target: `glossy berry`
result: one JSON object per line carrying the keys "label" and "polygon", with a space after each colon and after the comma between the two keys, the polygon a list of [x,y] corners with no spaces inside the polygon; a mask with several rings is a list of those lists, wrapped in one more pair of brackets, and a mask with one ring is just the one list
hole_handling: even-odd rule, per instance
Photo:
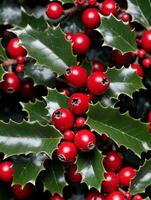
{"label": "glossy berry", "polygon": [[134,196],[132,200],[143,200],[142,196],[137,194],[137,195]]}
{"label": "glossy berry", "polygon": [[75,4],[80,5],[78,6],[83,6],[85,4],[86,0],[75,0]]}
{"label": "glossy berry", "polygon": [[21,185],[17,184],[13,185],[12,189],[15,197],[18,199],[28,199],[30,196],[32,192],[32,188],[30,184],[28,184],[23,187]]}
{"label": "glossy berry", "polygon": [[63,8],[61,4],[62,3],[56,2],[50,2],[47,6],[46,11],[46,16],[47,14],[48,18],[53,19],[57,19],[61,17],[63,13]]}
{"label": "glossy berry", "polygon": [[73,34],[69,32],[68,31],[65,35],[66,40],[71,41],[72,41],[72,36]]}
{"label": "glossy berry", "polygon": [[19,38],[14,38],[9,41],[9,42],[6,50],[8,55],[9,55],[9,57],[16,59],[21,56],[24,57],[27,53],[26,49],[19,44]]}
{"label": "glossy berry", "polygon": [[85,199],[86,200],[105,200],[106,199],[105,196],[97,191],[93,191],[89,193]]}
{"label": "glossy berry", "polygon": [[138,49],[137,54],[139,58],[144,58],[146,54],[146,53],[144,49]]}
{"label": "glossy berry", "polygon": [[67,173],[67,180],[69,180],[71,182],[81,182],[82,178],[81,174],[76,171],[77,169],[77,168],[76,164],[73,164],[68,167],[67,171],[66,175]]}
{"label": "glossy berry", "polygon": [[101,5],[100,10],[101,14],[105,16],[109,16],[110,14],[117,15],[117,9],[116,2],[113,0],[104,0]]}
{"label": "glossy berry", "polygon": [[122,192],[118,191],[113,191],[115,192],[111,192],[107,197],[106,200],[124,200],[124,194]]}
{"label": "glossy berry", "polygon": [[75,145],[76,144],[74,144],[71,142],[63,142],[59,144],[57,151],[57,155],[59,159],[60,160],[64,162],[71,162],[76,158],[77,154],[77,149]]}
{"label": "glossy berry", "polygon": [[77,128],[81,128],[85,126],[86,119],[83,117],[78,117],[76,120],[75,124]]}
{"label": "glossy berry", "polygon": [[66,108],[60,108],[58,109],[53,113],[52,118],[52,123],[55,127],[61,131],[69,130],[71,127],[72,129],[72,127],[74,123],[74,116],[70,110]]}
{"label": "glossy berry", "polygon": [[151,58],[145,58],[142,63],[145,68],[147,68],[151,67]]}
{"label": "glossy berry", "polygon": [[65,131],[63,135],[64,135],[64,140],[71,141],[74,139],[75,134],[72,130],[68,130],[66,131]]}
{"label": "glossy berry", "polygon": [[83,11],[81,19],[85,27],[93,29],[97,28],[100,24],[100,17],[98,9],[94,8],[88,8]]}
{"label": "glossy berry", "polygon": [[83,54],[87,53],[88,49],[89,51],[90,45],[90,40],[88,36],[86,34],[82,33],[75,33],[72,37],[72,46],[74,54]]}
{"label": "glossy berry", "polygon": [[72,66],[66,70],[65,74],[65,78],[68,82],[70,84],[74,87],[76,88],[80,88],[84,86],[86,84],[87,78],[88,77],[87,72],[84,67],[80,66]]}
{"label": "glossy berry", "polygon": [[18,91],[20,87],[20,80],[16,74],[11,72],[10,72],[6,74],[5,74],[3,78],[4,81],[3,82],[2,88],[4,92],[9,93],[10,93],[10,94]]}
{"label": "glossy berry", "polygon": [[128,191],[124,193],[124,195],[126,199],[127,200],[131,200],[132,195],[130,195],[132,194]]}
{"label": "glossy berry", "polygon": [[92,150],[95,146],[96,140],[94,133],[92,131],[85,129],[78,131],[75,136],[74,141],[75,144],[77,148],[81,150],[82,151],[88,151]]}
{"label": "glossy berry", "polygon": [[88,77],[87,84],[88,88],[91,93],[95,95],[99,95],[104,93],[107,89],[108,90],[110,82],[107,75],[105,73],[101,72],[94,72]]}
{"label": "glossy berry", "polygon": [[25,62],[25,57],[20,56],[18,57],[17,58],[17,63],[20,64],[24,64]]}
{"label": "glossy berry", "polygon": [[142,35],[141,41],[142,47],[145,51],[151,51],[151,30],[146,30],[148,31],[144,31]]}
{"label": "glossy berry", "polygon": [[94,72],[98,71],[99,72],[105,72],[107,69],[107,67],[102,63],[98,61],[93,61],[92,64],[92,71]]}
{"label": "glossy berry", "polygon": [[114,172],[118,171],[121,167],[123,163],[123,159],[121,154],[115,151],[112,151],[108,152],[106,156],[105,156],[103,160],[103,164],[106,170],[106,171],[110,171]]}
{"label": "glossy berry", "polygon": [[125,65],[129,65],[130,62],[132,58],[132,53],[128,52],[128,53],[123,54],[118,50],[114,50],[112,56],[112,58],[116,65],[120,66],[120,67],[124,65],[125,67]]}
{"label": "glossy berry", "polygon": [[125,167],[121,169],[119,173],[119,182],[121,186],[129,186],[129,185],[131,181],[135,176],[136,174],[135,169],[134,169],[131,167]]}
{"label": "glossy berry", "polygon": [[95,5],[97,1],[98,0],[88,0],[88,4],[91,5]]}
{"label": "glossy berry", "polygon": [[118,175],[113,172],[108,172],[104,174],[105,179],[102,183],[102,188],[103,192],[105,192],[109,193],[117,190],[119,185],[119,180]]}
{"label": "glossy berry", "polygon": [[89,106],[89,99],[86,94],[80,93],[75,93],[69,98],[68,103],[68,105],[70,109],[74,114],[79,115],[83,114],[88,110]]}
{"label": "glossy berry", "polygon": [[28,78],[24,78],[21,83],[20,89],[19,93],[20,92],[21,97],[25,98],[29,98],[28,99],[32,97],[34,94],[34,81],[33,83],[32,79]]}
{"label": "glossy berry", "polygon": [[127,13],[123,13],[123,15],[121,17],[122,21],[125,22],[129,22],[131,18],[129,14]]}
{"label": "glossy berry", "polygon": [[59,195],[61,194],[56,193],[55,194],[51,196],[49,200],[66,200],[61,196]]}
{"label": "glossy berry", "polygon": [[135,69],[138,76],[142,78],[144,77],[144,71],[142,66],[138,64],[134,63],[131,65],[132,69]]}
{"label": "glossy berry", "polygon": [[13,167],[13,163],[8,161],[3,161],[5,162],[0,163],[0,180],[1,180],[5,182],[9,182],[13,180],[13,176],[14,172]]}
{"label": "glossy berry", "polygon": [[19,73],[23,72],[24,70],[24,65],[20,64],[19,63],[16,67],[16,72]]}

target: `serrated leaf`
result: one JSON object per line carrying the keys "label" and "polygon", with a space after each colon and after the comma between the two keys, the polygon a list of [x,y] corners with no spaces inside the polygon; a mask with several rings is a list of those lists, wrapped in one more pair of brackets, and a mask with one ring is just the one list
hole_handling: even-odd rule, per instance
{"label": "serrated leaf", "polygon": [[141,193],[141,192],[145,192],[145,188],[149,185],[151,184],[150,180],[151,178],[151,160],[147,161],[145,163],[140,169],[137,173],[135,178],[132,180],[131,187],[130,189],[132,194]]}
{"label": "serrated leaf", "polygon": [[38,122],[43,125],[47,125],[50,121],[50,116],[48,114],[48,110],[46,108],[46,103],[45,103],[41,101],[37,101],[34,103],[28,103],[24,104],[24,108],[28,111],[29,117],[29,121],[32,122]]}
{"label": "serrated leaf", "polygon": [[136,21],[141,24],[145,27],[147,28],[148,27],[151,25],[151,13],[150,15],[151,7],[151,1],[149,0],[145,0],[145,2],[142,0],[127,0],[128,6],[127,13],[131,14],[134,20],[135,21]]}
{"label": "serrated leaf", "polygon": [[107,45],[120,50],[120,51],[124,53],[128,52],[132,52],[137,50],[135,35],[136,34],[132,31],[130,29],[128,25],[123,23],[123,22],[117,19],[113,16],[111,15],[110,17],[106,18],[102,18],[102,21],[100,26],[97,30],[103,35],[106,46]]}
{"label": "serrated leaf", "polygon": [[0,122],[0,151],[9,156],[17,154],[27,154],[32,152],[33,153],[45,152],[49,155],[51,156],[51,155],[56,148],[60,140],[61,135],[60,134],[54,127],[50,126],[41,126],[40,124],[36,123],[31,124],[26,122],[20,123],[9,122],[8,124]]}
{"label": "serrated leaf", "polygon": [[151,137],[149,133],[148,132],[147,125],[142,123],[141,124],[139,120],[135,120],[131,118],[128,114],[121,115],[118,110],[110,108],[103,108],[98,102],[96,105],[92,105],[89,110],[87,123],[90,127],[93,131],[94,130],[100,134],[104,132],[108,134],[111,139],[112,139],[120,145],[124,145],[134,151],[136,154],[141,155],[142,152],[145,151],[151,150]]}
{"label": "serrated leaf", "polygon": [[13,178],[13,184],[19,184],[23,186],[30,182],[34,184],[35,184],[35,181],[38,175],[44,168],[43,164],[46,159],[48,159],[48,155],[47,157],[46,154],[39,153],[41,154],[39,154],[24,156],[23,155],[17,156],[17,157],[13,162],[14,175]]}
{"label": "serrated leaf", "polygon": [[16,32],[18,35],[22,43],[27,49],[29,56],[30,56],[36,59],[38,64],[46,66],[53,71],[59,74],[63,74],[65,70],[68,66],[76,64],[76,61],[75,56],[73,56],[71,48],[71,44],[67,41],[65,40],[63,32],[58,28],[54,29],[49,27],[47,30],[43,31],[38,31],[34,30],[31,26],[27,25],[24,29],[18,29]]}
{"label": "serrated leaf", "polygon": [[125,93],[131,96],[132,96],[133,92],[139,89],[144,87],[142,83],[142,81],[136,74],[135,69],[134,71],[131,67],[127,68],[124,68],[124,67],[120,69],[119,70],[115,68],[111,69],[108,69],[107,73],[109,77],[110,81],[110,85],[109,90],[105,93],[111,97],[113,97],[117,98],[121,93]]}
{"label": "serrated leaf", "polygon": [[6,51],[5,50],[1,43],[1,39],[0,41],[0,62],[2,62],[7,59]]}
{"label": "serrated leaf", "polygon": [[91,152],[87,153],[83,153],[79,154],[77,162],[77,171],[81,173],[83,178],[83,181],[90,187],[94,187],[100,190],[101,186],[101,182],[103,178],[104,168],[102,162],[102,158],[103,158],[99,150],[95,149]]}
{"label": "serrated leaf", "polygon": [[67,108],[68,106],[68,98],[64,95],[58,92],[56,91],[58,90],[53,89],[55,90],[50,90],[49,89],[48,94],[45,100],[46,100],[47,104],[47,108],[49,112],[50,117],[54,111],[59,108],[63,107]]}
{"label": "serrated leaf", "polygon": [[64,186],[65,188],[66,183],[64,175],[64,168],[63,164],[59,161],[55,159],[53,159],[49,164],[48,168],[46,172],[46,176],[44,177],[43,182],[45,189],[50,190],[52,194],[55,193],[62,193]]}

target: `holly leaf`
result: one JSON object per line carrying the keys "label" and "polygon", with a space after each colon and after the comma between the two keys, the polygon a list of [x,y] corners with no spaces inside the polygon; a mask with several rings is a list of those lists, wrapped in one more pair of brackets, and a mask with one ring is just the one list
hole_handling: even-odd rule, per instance
{"label": "holly leaf", "polygon": [[50,116],[48,114],[48,110],[46,108],[46,103],[45,103],[41,101],[37,101],[34,103],[28,103],[24,104],[24,108],[25,108],[27,112],[28,110],[29,118],[29,122],[38,122],[43,125],[47,125],[50,121]]}
{"label": "holly leaf", "polygon": [[110,46],[114,48],[118,49],[122,52],[124,53],[128,52],[132,52],[137,50],[137,48],[135,40],[135,33],[132,31],[130,29],[128,25],[123,23],[122,21],[118,20],[113,16],[111,15],[110,17],[106,18],[102,18],[102,22],[100,26],[97,30],[103,35],[104,39],[105,45]]}
{"label": "holly leaf", "polygon": [[140,0],[127,0],[128,6],[127,13],[131,14],[133,18],[134,21],[136,21],[141,24],[146,28],[150,27],[151,23],[151,17],[150,12],[151,8],[151,4],[150,0],[145,0],[145,4],[144,1]]}
{"label": "holly leaf", "polygon": [[0,62],[2,62],[7,59],[6,51],[5,50],[1,43],[1,39],[0,41]]}
{"label": "holly leaf", "polygon": [[38,175],[44,168],[43,164],[46,159],[48,159],[48,155],[47,157],[46,154],[40,153],[41,154],[36,154],[25,156],[21,155],[16,158],[13,163],[14,175],[13,180],[13,184],[19,184],[23,186],[30,182],[34,184],[35,184],[35,181]]}
{"label": "holly leaf", "polygon": [[62,193],[64,186],[65,188],[66,183],[64,175],[64,168],[63,164],[59,161],[55,159],[53,159],[48,165],[48,170],[47,168],[46,173],[43,179],[43,182],[45,189],[51,191],[52,195],[54,193]]}
{"label": "holly leaf", "polygon": [[131,186],[130,190],[131,188],[131,193],[134,194],[144,192],[146,187],[149,185],[150,185],[151,171],[151,160],[147,161],[145,163],[137,173],[135,178],[132,181]]}
{"label": "holly leaf", "polygon": [[103,179],[104,167],[103,169],[102,158],[102,154],[95,148],[94,150],[88,153],[83,153],[79,154],[77,162],[77,171],[81,173],[83,178],[83,181],[90,187],[94,187],[98,189],[99,191],[101,188],[101,180]]}
{"label": "holly leaf", "polygon": [[34,153],[44,152],[48,154],[49,155],[51,155],[56,148],[61,138],[61,135],[54,127],[50,126],[41,126],[40,124],[36,123],[31,124],[24,121],[25,122],[19,123],[12,122],[5,124],[7,123],[0,122],[0,151],[7,155],[8,156],[19,154],[23,154]]}
{"label": "holly leaf", "polygon": [[107,73],[109,77],[110,81],[110,85],[109,90],[105,93],[111,97],[113,97],[118,98],[118,97],[121,93],[125,93],[129,95],[130,96],[132,96],[133,92],[141,88],[145,88],[144,87],[142,83],[142,80],[137,76],[135,70],[134,71],[131,67],[127,68],[122,67],[122,68],[118,70],[119,69],[114,68],[112,69],[108,69]]}
{"label": "holly leaf", "polygon": [[136,154],[141,155],[142,152],[145,151],[151,150],[151,137],[148,132],[147,125],[142,123],[141,124],[139,120],[135,120],[128,116],[128,114],[121,115],[118,110],[110,108],[103,108],[98,102],[96,105],[92,105],[89,110],[88,115],[87,125],[89,125],[92,130],[94,130],[100,134],[104,132],[108,134],[118,145],[124,145],[134,151]]}
{"label": "holly leaf", "polygon": [[38,31],[32,28],[31,26],[27,25],[24,29],[20,28],[19,27],[16,31],[23,45],[27,48],[29,56],[32,57],[37,60],[37,64],[43,65],[46,66],[53,71],[59,74],[63,74],[65,70],[68,66],[76,64],[76,60],[72,53],[71,48],[71,44],[67,41],[65,40],[64,35],[60,28],[56,28],[56,29],[50,27],[46,29],[48,30],[42,31]]}

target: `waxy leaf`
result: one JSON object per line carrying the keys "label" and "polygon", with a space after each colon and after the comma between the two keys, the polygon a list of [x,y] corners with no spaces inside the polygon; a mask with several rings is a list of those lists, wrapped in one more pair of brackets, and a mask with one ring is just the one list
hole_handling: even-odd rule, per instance
{"label": "waxy leaf", "polygon": [[83,178],[83,182],[84,182],[90,187],[94,187],[98,189],[98,191],[101,187],[101,182],[103,178],[104,169],[103,167],[102,158],[103,158],[99,150],[95,149],[94,150],[88,153],[83,153],[79,154],[77,162],[77,167],[78,167],[77,171],[81,173]]}
{"label": "waxy leaf", "polygon": [[1,39],[0,42],[0,63],[7,59],[6,51],[5,50],[1,43]]}
{"label": "waxy leaf", "polygon": [[130,30],[129,25],[125,24],[121,21],[117,20],[114,16],[111,15],[109,18],[102,18],[102,21],[100,26],[97,30],[103,35],[106,46],[107,45],[120,50],[120,51],[124,53],[128,52],[132,52],[137,50],[135,39],[135,34],[134,32]]}
{"label": "waxy leaf", "polygon": [[147,126],[146,124],[142,124],[139,120],[135,120],[128,116],[128,114],[121,115],[118,110],[117,110],[110,108],[103,108],[98,102],[96,105],[92,105],[89,110],[87,123],[90,127],[93,131],[94,130],[100,134],[105,132],[106,133],[119,145],[124,145],[134,151],[136,154],[141,155],[142,152],[145,151],[151,150],[151,136],[148,132]]}

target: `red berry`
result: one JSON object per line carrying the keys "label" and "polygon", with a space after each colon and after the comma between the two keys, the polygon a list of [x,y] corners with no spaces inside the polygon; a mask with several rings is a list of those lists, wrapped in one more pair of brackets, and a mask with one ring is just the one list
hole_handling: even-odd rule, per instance
{"label": "red berry", "polygon": [[61,93],[67,96],[70,96],[70,91],[67,89],[65,88],[61,90]]}
{"label": "red berry", "polygon": [[3,161],[5,162],[0,163],[0,180],[1,180],[5,182],[9,182],[13,180],[13,176],[14,172],[13,167],[13,163],[8,161]]}
{"label": "red berry", "polygon": [[64,132],[64,139],[68,141],[72,141],[74,138],[75,134],[72,130],[68,130]]}
{"label": "red berry", "polygon": [[128,190],[127,193],[126,191],[124,195],[126,199],[127,200],[131,200],[132,195],[131,194]]}
{"label": "red berry", "polygon": [[77,168],[76,164],[73,164],[69,166],[67,170],[67,179],[72,182],[81,182],[82,178],[81,174],[76,171],[77,169]]}
{"label": "red berry", "polygon": [[106,199],[105,196],[97,191],[92,191],[94,192],[90,192],[87,196],[85,200],[105,200]]}
{"label": "red berry", "polygon": [[99,61],[93,61],[92,64],[92,68],[93,72],[97,72],[95,71],[101,72],[105,72],[107,68],[104,64]]}
{"label": "red berry", "polygon": [[25,57],[20,56],[18,57],[17,58],[17,63],[20,64],[24,64],[25,62]]}
{"label": "red berry", "polygon": [[85,0],[75,0],[75,4],[80,5],[78,6],[83,6],[85,4]]}
{"label": "red berry", "polygon": [[130,20],[131,19],[129,14],[127,13],[123,13],[123,15],[121,17],[122,21],[125,22],[129,22]]}
{"label": "red berry", "polygon": [[134,169],[131,167],[125,167],[121,169],[119,173],[119,182],[121,186],[129,186],[129,185],[131,181],[135,176],[136,174],[135,169]]}
{"label": "red berry", "polygon": [[89,51],[90,45],[90,40],[88,36],[86,34],[82,33],[75,33],[72,37],[72,42],[73,52],[76,54],[83,54],[87,53],[88,49]]}
{"label": "red berry", "polygon": [[133,200],[143,200],[142,196],[137,194],[137,196],[136,194],[133,198]]}
{"label": "red berry", "polygon": [[102,183],[102,188],[103,192],[105,192],[109,193],[117,190],[119,185],[119,180],[118,175],[113,172],[108,172],[104,174],[105,179]]}
{"label": "red berry", "polygon": [[118,171],[121,167],[123,163],[123,159],[121,154],[118,152],[114,151],[110,151],[110,153],[109,151],[105,157],[104,156],[103,162],[104,166],[106,170],[106,171],[110,171],[114,172]]}
{"label": "red berry", "polygon": [[2,88],[4,92],[9,93],[13,93],[18,91],[20,87],[20,80],[16,74],[11,72],[10,72],[6,74],[5,74],[3,78],[4,82],[3,80]]}
{"label": "red berry", "polygon": [[70,109],[74,114],[79,115],[83,114],[88,110],[89,106],[89,100],[87,96],[88,95],[86,95],[82,93],[75,93],[69,98],[68,103],[68,105]]}
{"label": "red berry", "polygon": [[86,26],[88,28],[94,29],[98,27],[100,24],[100,17],[98,9],[94,8],[88,8],[83,11],[81,19],[85,27]]}
{"label": "red berry", "polygon": [[14,38],[10,40],[7,47],[7,51],[6,49],[8,55],[12,58],[16,59],[21,56],[24,57],[27,53],[26,49],[20,45],[19,44],[19,38]]}
{"label": "red berry", "polygon": [[70,84],[74,87],[76,88],[80,88],[84,86],[86,83],[88,75],[87,76],[87,71],[81,66],[71,66],[71,67],[67,69],[65,74],[65,78],[68,82]]}
{"label": "red berry", "polygon": [[70,110],[66,108],[60,108],[56,110],[52,115],[52,123],[55,127],[61,131],[69,130],[71,127],[72,129],[72,127],[74,123],[74,116]]}
{"label": "red berry", "polygon": [[142,61],[144,62],[142,62],[144,67],[147,68],[151,67],[151,58],[146,58]]}
{"label": "red berry", "polygon": [[138,49],[137,53],[139,58],[144,58],[146,54],[145,50],[143,49]]}
{"label": "red berry", "polygon": [[103,93],[107,90],[108,90],[110,82],[107,75],[105,73],[101,72],[94,72],[88,77],[87,84],[88,88],[92,94],[97,95],[99,95]]}
{"label": "red berry", "polygon": [[19,73],[23,72],[24,70],[24,65],[20,64],[19,63],[16,67],[16,72]]}
{"label": "red berry", "polygon": [[34,82],[29,78],[24,78],[21,83],[20,92],[19,90],[21,97],[26,98],[31,98],[34,94]]}
{"label": "red berry", "polygon": [[82,151],[88,151],[92,150],[95,146],[96,140],[94,133],[92,131],[85,129],[78,131],[75,136],[74,141],[75,144],[77,148],[81,150]]}
{"label": "red berry", "polygon": [[112,56],[112,58],[116,65],[121,66],[125,65],[129,65],[130,62],[132,58],[132,53],[129,52],[122,55],[122,53],[118,50],[114,50]]}
{"label": "red berry", "polygon": [[71,162],[76,158],[77,154],[77,150],[75,144],[74,144],[71,142],[64,142],[60,143],[57,150],[57,154],[59,159],[60,160],[64,162]]}
{"label": "red berry", "polygon": [[57,193],[55,193],[55,194],[51,196],[49,200],[64,200],[64,198]]}
{"label": "red berry", "polygon": [[71,41],[72,41],[72,36],[73,34],[69,32],[65,34],[65,36],[66,40]]}
{"label": "red berry", "polygon": [[83,117],[79,117],[77,118],[75,123],[77,128],[81,128],[85,126],[86,119]]}
{"label": "red berry", "polygon": [[151,110],[148,114],[148,122],[150,122],[151,124]]}
{"label": "red berry", "polygon": [[47,18],[53,19],[57,19],[61,17],[63,13],[63,8],[61,3],[57,2],[53,1],[55,2],[50,2],[47,6],[46,11],[46,15],[49,17]]}
{"label": "red berry", "polygon": [[28,199],[30,196],[32,192],[32,189],[30,184],[28,184],[23,187],[21,185],[17,184],[13,185],[12,189],[15,197],[18,199]]}
{"label": "red berry", "polygon": [[95,5],[97,1],[98,0],[88,0],[88,4],[91,5]]}
{"label": "red berry", "polygon": [[102,2],[100,9],[102,15],[107,16],[109,16],[112,12],[113,15],[117,15],[117,6],[115,1],[113,0],[104,0],[104,2]]}
{"label": "red berry", "polygon": [[115,192],[111,192],[107,197],[106,200],[124,200],[124,194],[123,193],[118,191],[113,191]]}
{"label": "red berry", "polygon": [[151,51],[151,30],[148,30],[143,32],[141,40],[142,48],[147,51]]}
{"label": "red berry", "polygon": [[135,69],[138,76],[142,78],[144,77],[144,71],[141,65],[134,63],[131,65],[132,69]]}

